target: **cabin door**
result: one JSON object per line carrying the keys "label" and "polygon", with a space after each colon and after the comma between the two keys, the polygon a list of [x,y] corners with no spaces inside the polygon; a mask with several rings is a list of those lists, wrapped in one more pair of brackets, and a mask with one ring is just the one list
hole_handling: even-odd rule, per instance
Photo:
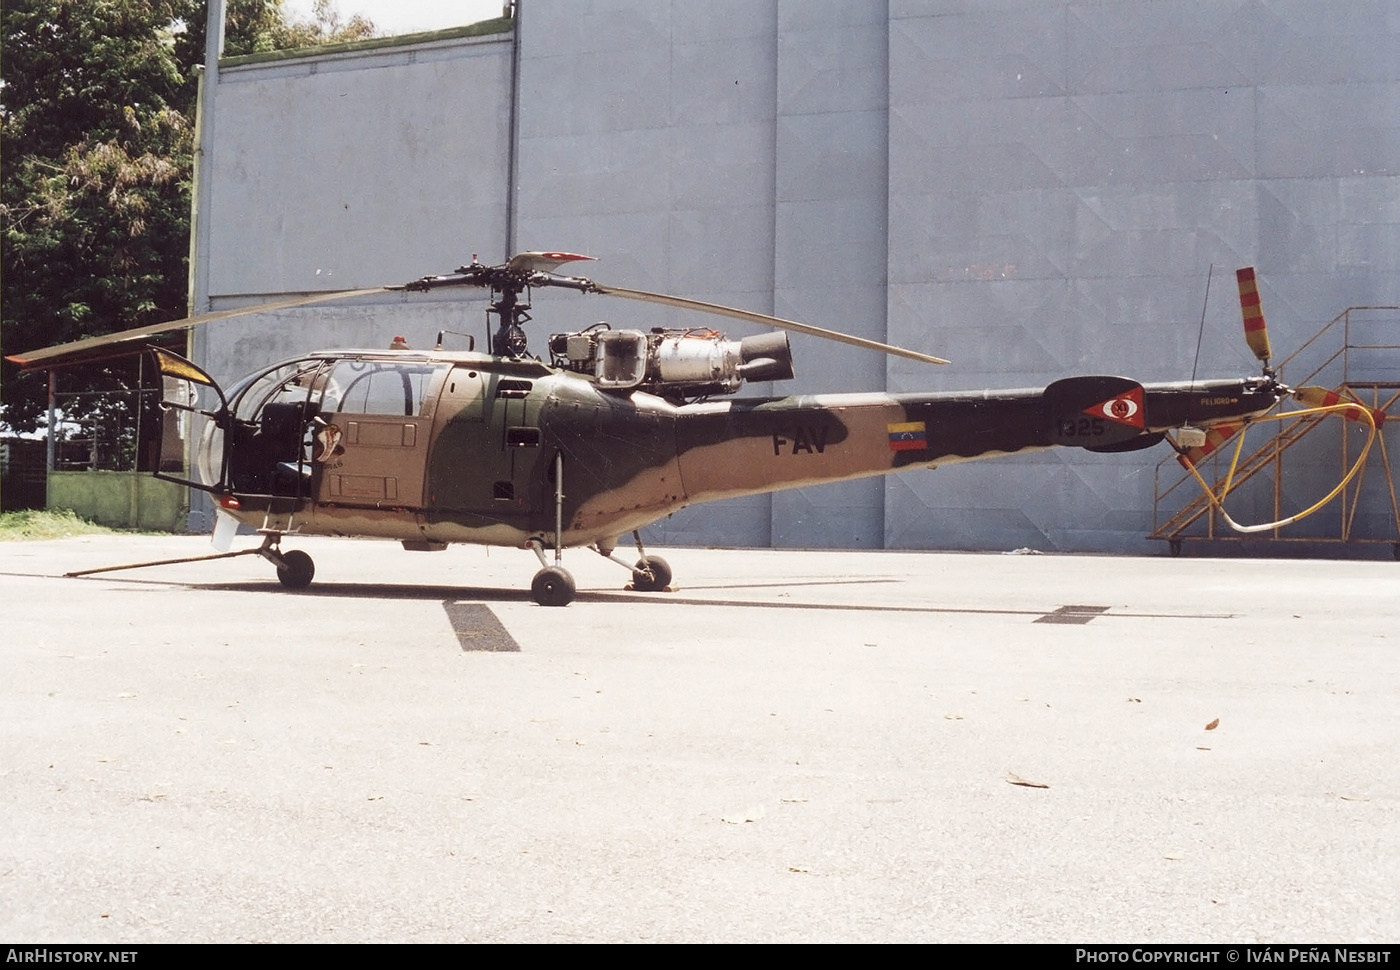
{"label": "cabin door", "polygon": [[320,470],[316,501],[328,505],[418,508],[423,507],[427,457],[435,402],[446,367],[417,362],[342,360],[335,363],[326,382],[319,412],[322,425],[315,432]]}
{"label": "cabin door", "polygon": [[[209,374],[182,356],[161,348],[152,348],[149,352],[158,369],[161,382],[161,427],[154,477],[207,491],[220,491],[225,485],[227,465],[221,425],[227,423],[228,407],[223,391]],[[191,458],[201,459],[201,477],[196,478],[189,466]],[[203,441],[208,457],[194,454],[194,443]]]}

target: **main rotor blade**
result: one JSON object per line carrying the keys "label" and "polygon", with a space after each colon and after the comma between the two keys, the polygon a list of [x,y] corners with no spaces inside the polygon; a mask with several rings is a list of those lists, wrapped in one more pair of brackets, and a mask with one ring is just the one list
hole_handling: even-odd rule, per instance
{"label": "main rotor blade", "polygon": [[821,338],[926,363],[949,364],[947,360],[899,347],[847,334],[751,311],[670,295],[593,283],[589,292],[655,303],[713,314]]}
{"label": "main rotor blade", "polygon": [[121,356],[133,350],[123,345],[167,333],[190,329],[207,323],[253,313],[298,307],[344,298],[363,296],[383,292],[384,286],[364,289],[337,291],[215,312],[76,341],[6,357],[24,370],[48,368]]}

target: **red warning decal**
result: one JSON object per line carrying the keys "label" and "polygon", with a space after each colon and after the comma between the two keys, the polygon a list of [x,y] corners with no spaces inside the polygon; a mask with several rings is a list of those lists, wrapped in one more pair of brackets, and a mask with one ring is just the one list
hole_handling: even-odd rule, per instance
{"label": "red warning decal", "polygon": [[1143,389],[1139,386],[1130,391],[1085,409],[1084,413],[1096,417],[1104,417],[1122,424],[1141,429],[1145,427],[1143,409]]}

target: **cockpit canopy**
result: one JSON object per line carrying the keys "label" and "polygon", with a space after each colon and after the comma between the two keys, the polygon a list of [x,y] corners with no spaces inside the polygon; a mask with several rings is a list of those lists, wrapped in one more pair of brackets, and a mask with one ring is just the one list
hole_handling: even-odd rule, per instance
{"label": "cockpit canopy", "polygon": [[230,407],[236,420],[256,423],[269,405],[294,404],[306,409],[308,416],[341,412],[413,416],[421,415],[428,403],[428,392],[434,374],[446,370],[448,365],[401,359],[330,358],[318,357],[285,362],[241,382],[230,391]]}
{"label": "cockpit canopy", "polygon": [[[163,406],[166,413],[161,468],[167,476],[207,490],[260,494],[284,494],[308,476],[314,450],[316,426],[331,422],[337,414],[419,417],[431,410],[432,398],[450,364],[406,357],[401,354],[382,357],[369,352],[346,355],[314,355],[282,362],[237,382],[226,394],[202,370],[180,357],[162,352],[156,357],[163,377]],[[184,442],[199,441],[195,459],[198,481],[170,474],[184,468]]]}

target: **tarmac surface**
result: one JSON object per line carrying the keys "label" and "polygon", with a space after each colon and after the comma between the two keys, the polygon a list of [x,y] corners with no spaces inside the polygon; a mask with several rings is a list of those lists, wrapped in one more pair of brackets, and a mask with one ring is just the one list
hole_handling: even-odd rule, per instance
{"label": "tarmac surface", "polygon": [[67,570],[209,552],[202,537],[103,536],[0,545],[0,819],[0,939],[16,942],[310,941],[955,941],[1364,943],[1400,938],[1400,563],[930,554],[668,550],[676,592],[624,593],[625,571],[584,550],[565,554],[581,593],[568,609],[537,608],[524,592],[538,564],[528,552],[457,547],[427,555],[365,540],[286,540],[316,558],[317,582],[303,593],[284,591],[257,557],[63,579]]}

